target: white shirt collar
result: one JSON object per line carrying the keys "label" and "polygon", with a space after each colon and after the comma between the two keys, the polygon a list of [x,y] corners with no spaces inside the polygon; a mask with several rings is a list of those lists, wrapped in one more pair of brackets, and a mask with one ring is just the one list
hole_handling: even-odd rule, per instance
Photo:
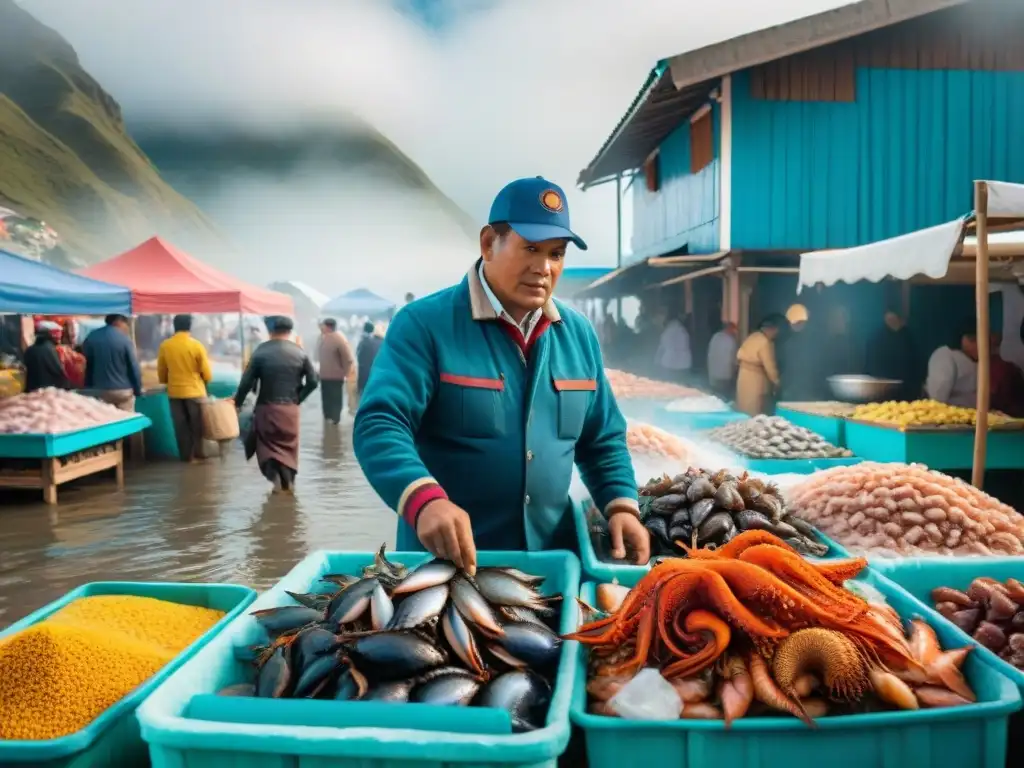
{"label": "white shirt collar", "polygon": [[482,259],[478,269],[480,281],[487,297],[496,314],[518,328],[522,334],[524,339],[529,339],[542,315],[542,310],[538,309],[530,312],[523,318],[522,322],[517,323],[505,309],[489,285],[484,273],[483,263]]}

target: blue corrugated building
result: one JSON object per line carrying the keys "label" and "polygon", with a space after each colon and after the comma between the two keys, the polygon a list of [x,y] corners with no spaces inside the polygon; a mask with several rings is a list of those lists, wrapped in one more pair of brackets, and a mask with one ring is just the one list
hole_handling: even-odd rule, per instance
{"label": "blue corrugated building", "polygon": [[[1024,10],[1021,0],[868,0],[680,55],[658,63],[622,121],[578,179],[583,188],[631,176],[633,201],[632,263],[667,257],[734,254],[724,275],[736,278],[733,295],[739,299],[738,277],[732,267],[813,250],[859,245],[948,221],[972,209],[972,181],[978,177],[1024,182],[1024,45],[1019,37]],[[739,318],[737,305],[727,313]]]}

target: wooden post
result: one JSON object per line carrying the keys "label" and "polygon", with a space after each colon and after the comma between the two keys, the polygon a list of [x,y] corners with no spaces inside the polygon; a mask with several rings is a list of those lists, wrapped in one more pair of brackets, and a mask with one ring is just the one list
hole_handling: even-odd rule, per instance
{"label": "wooden post", "polygon": [[975,204],[977,250],[976,265],[976,293],[978,365],[975,436],[972,475],[972,484],[979,489],[983,488],[986,460],[989,404],[990,396],[990,330],[989,307],[989,265],[987,212],[988,208],[988,191],[985,181],[975,181]]}

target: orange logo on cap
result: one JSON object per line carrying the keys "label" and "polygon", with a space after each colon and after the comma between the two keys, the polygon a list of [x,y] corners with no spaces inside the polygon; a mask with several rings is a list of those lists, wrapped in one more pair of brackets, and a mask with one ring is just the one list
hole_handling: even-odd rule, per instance
{"label": "orange logo on cap", "polygon": [[561,197],[555,190],[545,190],[540,197],[540,201],[543,207],[552,212],[562,212],[564,205]]}

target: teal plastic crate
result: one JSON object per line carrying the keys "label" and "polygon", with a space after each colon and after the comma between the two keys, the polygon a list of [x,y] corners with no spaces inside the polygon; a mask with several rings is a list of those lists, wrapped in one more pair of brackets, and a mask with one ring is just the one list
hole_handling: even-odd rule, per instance
{"label": "teal plastic crate", "polygon": [[[640,577],[650,569],[650,565],[638,565],[625,563],[605,562],[598,557],[593,545],[587,521],[587,510],[591,505],[589,500],[575,505],[573,511],[578,545],[584,578],[605,582],[619,581],[626,584],[628,579]],[[819,531],[816,531],[818,538],[830,548],[824,559],[850,557],[847,551]]]}
{"label": "teal plastic crate", "polygon": [[[1009,716],[1021,708],[1021,696],[1015,685],[982,657],[972,652],[963,669],[979,700],[967,707],[854,715],[818,718],[815,730],[793,717],[739,719],[727,731],[721,721],[682,720],[657,722],[642,722],[592,715],[586,712],[585,667],[582,648],[572,706],[572,721],[584,730],[590,768],[647,768],[668,765],[678,768],[773,768],[824,763],[830,768],[902,767],[917,768],[1004,768]],[[944,648],[964,645],[949,623],[922,612],[917,601],[885,579],[869,573],[863,578],[878,588],[902,617],[923,616],[935,629]],[[594,584],[583,585],[583,600],[593,599]]]}
{"label": "teal plastic crate", "polygon": [[[564,643],[546,726],[530,733],[497,735],[477,715],[463,708],[426,707],[408,704],[373,707],[374,702],[287,702],[260,724],[190,718],[190,708],[223,687],[252,677],[236,650],[260,641],[264,634],[250,615],[242,617],[174,674],[140,707],[138,715],[154,768],[220,768],[231,765],[253,768],[329,768],[333,766],[368,768],[439,768],[456,763],[481,768],[553,768],[569,742],[569,709],[579,656],[576,642]],[[561,631],[572,632],[578,621],[579,562],[571,552],[480,552],[479,565],[503,565],[546,576],[543,592],[564,594]],[[306,592],[318,586],[321,575],[333,572],[356,574],[373,561],[373,554],[314,552],[253,605],[253,610],[295,603],[284,591]],[[425,553],[392,553],[388,558],[413,568],[429,559]],[[454,715],[467,722],[458,732],[443,729]],[[306,718],[312,709],[302,704],[318,705],[315,719]],[[203,718],[217,717],[207,710]]]}
{"label": "teal plastic crate", "polygon": [[668,431],[683,434],[708,430],[723,426],[727,424],[749,418],[746,414],[729,410],[713,412],[685,412],[669,410],[667,406],[658,407],[653,416],[653,424]]}
{"label": "teal plastic crate", "polygon": [[841,447],[846,447],[845,425],[846,421],[843,417],[835,417],[813,414],[785,407],[776,407],[776,415],[786,419],[792,423],[810,430],[834,445]]}
{"label": "teal plastic crate", "polygon": [[134,582],[96,582],[83,585],[10,626],[0,634],[0,641],[45,619],[76,599],[100,595],[128,595],[154,598],[181,604],[199,606],[224,611],[226,615],[163,669],[134,691],[104,712],[87,727],[73,734],[56,739],[43,741],[0,740],[0,767],[30,765],[36,768],[115,768],[145,764],[147,748],[141,737],[134,713],[139,704],[179,667],[217,636],[256,599],[256,593],[248,587],[226,584],[148,583]]}
{"label": "teal plastic crate", "polygon": [[[921,463],[938,470],[957,470],[970,469],[973,464],[974,428],[955,429],[949,428],[920,428],[903,431],[883,426],[848,420],[846,426],[846,447],[865,460],[882,462]],[[1024,469],[1024,430],[1016,429],[989,430],[987,441],[986,469]]]}
{"label": "teal plastic crate", "polygon": [[9,458],[46,458],[63,456],[127,437],[142,431],[150,426],[151,422],[146,416],[137,415],[131,418],[108,424],[67,432],[52,434],[8,434],[0,435],[0,457]]}

